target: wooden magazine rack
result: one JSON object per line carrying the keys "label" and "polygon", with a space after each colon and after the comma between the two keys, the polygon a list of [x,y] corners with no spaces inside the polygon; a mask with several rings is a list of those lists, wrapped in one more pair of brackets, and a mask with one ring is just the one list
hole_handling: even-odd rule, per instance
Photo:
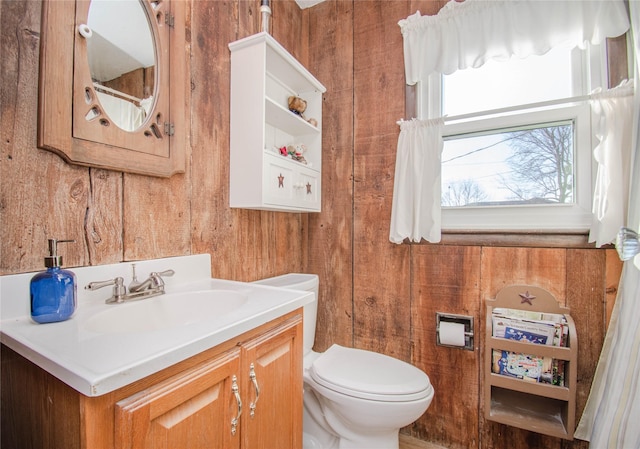
{"label": "wooden magazine rack", "polygon": [[[569,308],[561,307],[550,292],[538,287],[526,285],[514,285],[503,288],[496,296],[495,300],[487,300],[486,323],[485,376],[485,416],[488,420],[572,441],[575,428],[575,413],[577,378],[577,347],[578,340],[573,320],[569,314]],[[493,313],[496,308],[513,309],[564,315],[568,329],[568,337],[565,346],[553,346],[507,339],[493,336]],[[561,362],[564,366],[564,386],[548,384],[511,377],[492,372],[493,350],[507,351],[541,357],[549,357]]]}

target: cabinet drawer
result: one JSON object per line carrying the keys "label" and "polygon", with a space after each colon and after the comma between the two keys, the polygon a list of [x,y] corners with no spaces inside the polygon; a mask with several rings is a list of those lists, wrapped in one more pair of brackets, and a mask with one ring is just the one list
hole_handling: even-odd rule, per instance
{"label": "cabinet drawer", "polygon": [[320,211],[320,202],[321,182],[320,173],[311,169],[300,163],[279,155],[265,154],[265,168],[263,194],[265,204],[270,204],[276,207],[280,207],[303,211]]}

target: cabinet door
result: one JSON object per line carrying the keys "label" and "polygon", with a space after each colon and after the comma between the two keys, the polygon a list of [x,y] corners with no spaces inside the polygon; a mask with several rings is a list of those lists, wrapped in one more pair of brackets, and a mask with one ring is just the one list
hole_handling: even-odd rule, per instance
{"label": "cabinet door", "polygon": [[296,180],[294,171],[290,161],[278,155],[281,160],[279,160],[275,157],[265,157],[265,185],[263,186],[264,202],[268,204],[291,206],[294,202],[294,189]]}
{"label": "cabinet door", "polygon": [[245,379],[243,386],[245,405],[242,420],[242,431],[244,447],[254,449],[302,449],[302,412],[303,408],[302,353],[302,318],[298,316],[293,319],[242,346],[242,374]]}
{"label": "cabinet door", "polygon": [[307,209],[320,211],[320,182],[319,173],[304,168],[300,168],[298,189],[297,193],[300,206]]}
{"label": "cabinet door", "polygon": [[131,449],[154,448],[183,448],[196,449],[201,448],[238,449],[240,445],[240,428],[232,434],[232,421],[239,411],[233,387],[240,366],[238,349],[235,349],[164,381],[150,388],[117,403],[115,409],[115,447]]}

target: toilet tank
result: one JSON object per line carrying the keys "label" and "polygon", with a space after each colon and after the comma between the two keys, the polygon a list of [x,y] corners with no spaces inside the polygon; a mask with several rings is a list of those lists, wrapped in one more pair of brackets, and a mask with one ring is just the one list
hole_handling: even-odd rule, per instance
{"label": "toilet tank", "polygon": [[307,355],[312,349],[314,344],[316,327],[318,301],[319,281],[318,276],[314,274],[292,273],[256,281],[253,283],[264,285],[297,290],[301,290],[314,293],[314,300],[303,307],[303,355]]}

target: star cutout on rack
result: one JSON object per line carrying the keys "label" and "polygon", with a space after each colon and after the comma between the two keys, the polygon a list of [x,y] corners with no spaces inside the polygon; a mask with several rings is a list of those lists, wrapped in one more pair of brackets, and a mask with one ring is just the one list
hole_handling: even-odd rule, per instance
{"label": "star cutout on rack", "polygon": [[530,304],[528,305],[533,305],[532,302],[532,300],[536,298],[535,296],[531,295],[530,294],[527,290],[524,294],[522,293],[518,294],[521,298],[521,304],[526,303]]}
{"label": "star cutout on rack", "polygon": [[312,193],[311,189],[312,185],[309,183],[307,183],[306,188],[306,192],[307,194],[311,194]]}
{"label": "star cutout on rack", "polygon": [[278,177],[278,188],[283,187],[284,187],[284,177],[281,173]]}

